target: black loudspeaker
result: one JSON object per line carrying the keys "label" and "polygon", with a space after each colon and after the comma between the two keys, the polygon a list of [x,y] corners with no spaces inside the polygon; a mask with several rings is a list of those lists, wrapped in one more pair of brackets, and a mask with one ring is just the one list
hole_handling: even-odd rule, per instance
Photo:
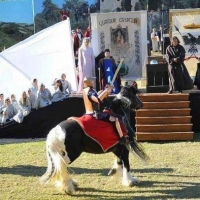
{"label": "black loudspeaker", "polygon": [[168,65],[166,64],[148,64],[146,65],[147,73],[147,85],[146,89],[147,93],[158,93],[167,92],[169,89],[169,84],[168,69]]}
{"label": "black loudspeaker", "polygon": [[160,1],[158,0],[148,0],[148,10],[151,11],[151,10],[156,11],[158,10],[158,6]]}

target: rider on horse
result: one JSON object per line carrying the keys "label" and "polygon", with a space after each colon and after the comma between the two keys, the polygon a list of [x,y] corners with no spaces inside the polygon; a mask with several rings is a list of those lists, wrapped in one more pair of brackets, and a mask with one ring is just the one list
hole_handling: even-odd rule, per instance
{"label": "rider on horse", "polygon": [[93,79],[88,77],[85,77],[83,81],[84,85],[83,94],[83,98],[86,112],[85,115],[90,115],[99,120],[102,120],[110,123],[114,123],[117,131],[120,138],[120,140],[119,140],[121,144],[127,144],[128,142],[128,138],[125,127],[122,127],[123,125],[115,115],[109,111],[102,111],[100,110],[100,106],[103,100],[108,97],[108,95],[112,92],[113,86],[109,85],[107,86],[105,90],[102,90],[97,93],[95,89],[93,87]]}

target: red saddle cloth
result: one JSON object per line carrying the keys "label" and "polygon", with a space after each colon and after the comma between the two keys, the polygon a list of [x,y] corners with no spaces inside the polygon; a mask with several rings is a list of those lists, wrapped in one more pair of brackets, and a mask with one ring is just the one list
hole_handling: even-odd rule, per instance
{"label": "red saddle cloth", "polygon": [[[112,123],[106,122],[102,120],[98,120],[92,116],[90,115],[84,115],[81,117],[71,117],[70,119],[77,121],[84,131],[86,135],[98,143],[101,147],[104,152],[105,152],[109,149],[115,145],[119,142],[119,135],[116,130],[115,125],[116,124]],[[121,128],[123,132],[124,136],[126,136],[127,135],[126,130],[122,122],[120,122]]]}

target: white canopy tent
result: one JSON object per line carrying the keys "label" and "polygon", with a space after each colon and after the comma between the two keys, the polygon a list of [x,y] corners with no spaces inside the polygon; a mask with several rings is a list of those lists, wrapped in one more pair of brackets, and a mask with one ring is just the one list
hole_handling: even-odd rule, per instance
{"label": "white canopy tent", "polygon": [[45,87],[50,89],[52,83],[55,78],[60,78],[62,73],[66,73],[67,79],[71,84],[74,91],[78,90],[77,89],[77,83],[75,63],[74,61],[73,44],[71,34],[71,30],[69,18],[67,20],[63,21],[43,30],[21,42],[15,45],[0,53],[0,93],[2,93],[7,97],[12,94],[16,94],[18,100],[20,97],[22,92],[27,90],[31,87],[31,83],[34,78],[37,78],[39,83],[44,83]]}

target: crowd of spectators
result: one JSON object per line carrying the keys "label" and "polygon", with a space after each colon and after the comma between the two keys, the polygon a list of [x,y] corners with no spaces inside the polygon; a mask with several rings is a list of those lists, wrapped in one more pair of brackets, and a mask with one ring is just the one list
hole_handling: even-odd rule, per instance
{"label": "crowd of spectators", "polygon": [[66,75],[63,73],[60,78],[61,79],[55,79],[52,85],[53,89],[51,93],[50,89],[46,88],[44,84],[42,83],[38,86],[38,81],[35,77],[32,82],[32,87],[28,88],[28,90],[22,92],[21,96],[17,101],[15,94],[13,94],[9,97],[4,98],[4,93],[0,94],[0,124],[3,124],[10,121],[14,120],[18,122],[22,122],[24,117],[28,115],[31,112],[47,106],[55,102],[57,102],[63,100],[69,96],[69,94],[73,92],[72,89],[71,85],[66,79]]}

